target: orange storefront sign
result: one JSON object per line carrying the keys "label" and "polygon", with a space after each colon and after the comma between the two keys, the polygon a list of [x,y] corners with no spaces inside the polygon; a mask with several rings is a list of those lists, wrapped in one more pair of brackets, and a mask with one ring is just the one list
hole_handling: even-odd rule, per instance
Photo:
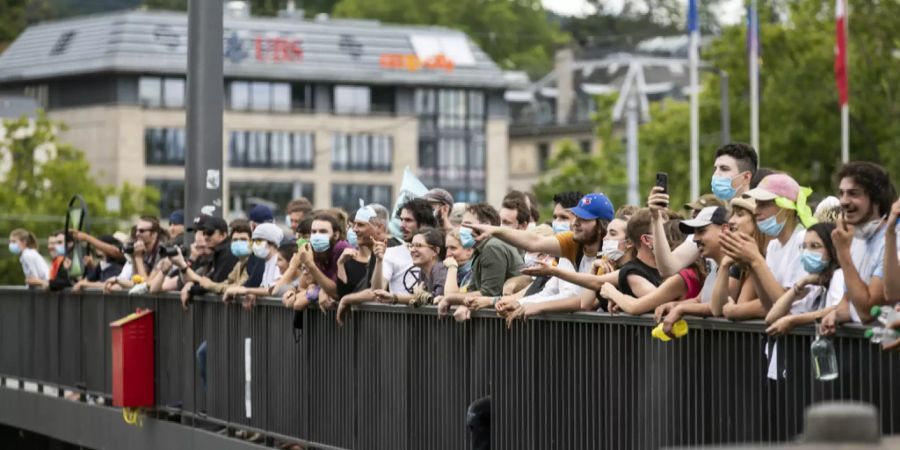
{"label": "orange storefront sign", "polygon": [[388,69],[407,70],[412,72],[424,69],[429,70],[444,70],[448,72],[452,71],[454,67],[453,61],[441,54],[422,60],[416,54],[382,54],[379,61],[381,67]]}

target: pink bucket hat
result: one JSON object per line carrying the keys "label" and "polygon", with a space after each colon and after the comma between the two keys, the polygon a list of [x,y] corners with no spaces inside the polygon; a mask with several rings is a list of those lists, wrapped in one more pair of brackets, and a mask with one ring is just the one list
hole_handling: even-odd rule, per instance
{"label": "pink bucket hat", "polygon": [[792,202],[796,202],[800,191],[800,186],[793,178],[786,174],[776,173],[765,177],[758,185],[757,187],[744,194],[758,201],[770,201],[780,197],[786,198]]}

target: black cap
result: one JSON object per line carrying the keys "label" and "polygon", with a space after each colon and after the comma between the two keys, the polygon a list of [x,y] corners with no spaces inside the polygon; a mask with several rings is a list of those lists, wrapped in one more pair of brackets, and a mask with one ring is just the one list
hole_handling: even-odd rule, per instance
{"label": "black cap", "polygon": [[227,222],[223,219],[219,217],[213,216],[207,216],[203,222],[202,226],[200,228],[201,230],[210,232],[215,231],[219,231],[223,233],[223,234],[227,234],[228,230],[228,226]]}
{"label": "black cap", "polygon": [[194,232],[203,229],[203,226],[206,220],[209,216],[205,214],[201,214],[194,218],[192,225],[186,227],[186,231],[190,232]]}

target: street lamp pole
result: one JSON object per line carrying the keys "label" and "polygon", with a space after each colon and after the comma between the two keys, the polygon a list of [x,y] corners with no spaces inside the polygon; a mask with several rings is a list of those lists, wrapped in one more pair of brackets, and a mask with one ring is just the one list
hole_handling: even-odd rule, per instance
{"label": "street lamp pole", "polygon": [[[185,181],[185,216],[190,220],[201,212],[221,217],[223,213],[222,184],[223,166],[223,7],[223,1],[190,0],[188,7],[188,50],[186,132]],[[184,241],[187,246],[192,242],[193,237],[189,233]]]}

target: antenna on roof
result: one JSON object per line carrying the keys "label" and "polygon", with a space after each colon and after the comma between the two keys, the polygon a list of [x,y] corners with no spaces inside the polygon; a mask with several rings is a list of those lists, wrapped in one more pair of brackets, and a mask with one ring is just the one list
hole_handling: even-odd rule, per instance
{"label": "antenna on roof", "polygon": [[238,19],[251,17],[251,7],[249,1],[239,0],[230,0],[225,3],[223,11],[224,17]]}

